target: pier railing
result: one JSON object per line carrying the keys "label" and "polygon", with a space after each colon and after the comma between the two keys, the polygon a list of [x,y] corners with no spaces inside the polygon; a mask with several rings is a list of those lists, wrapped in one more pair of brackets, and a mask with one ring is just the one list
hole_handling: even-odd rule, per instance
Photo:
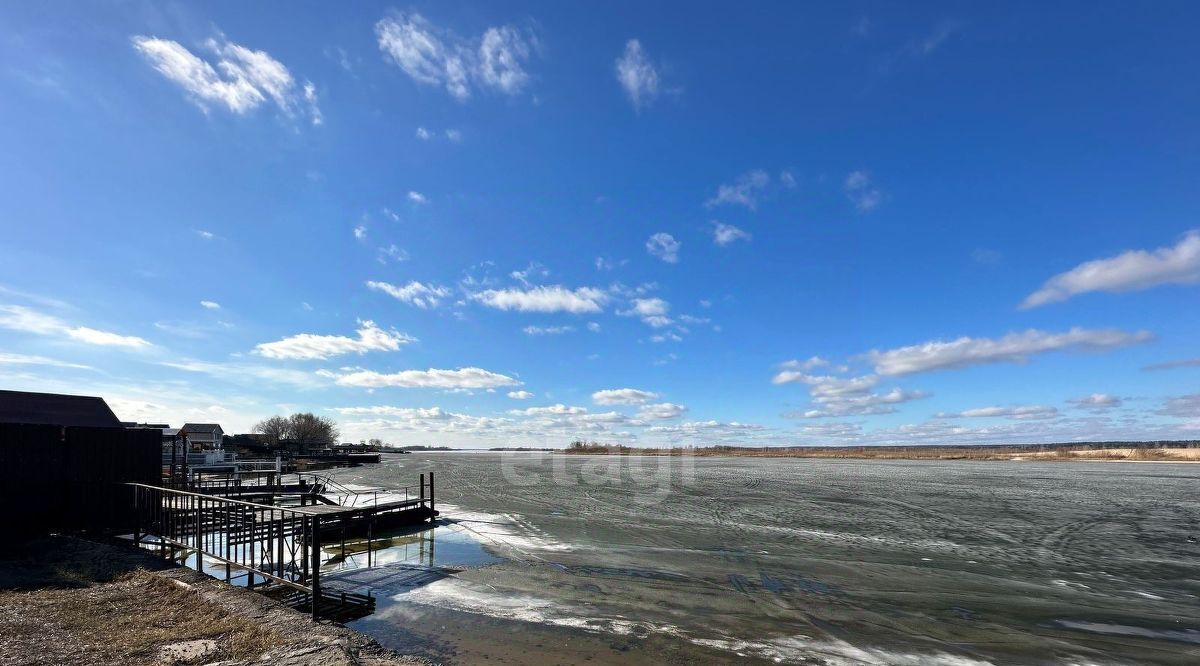
{"label": "pier railing", "polygon": [[245,575],[247,588],[270,581],[310,595],[313,618],[317,619],[321,595],[320,577],[321,555],[321,516],[303,508],[272,506],[212,495],[135,483],[130,485],[134,490],[135,522],[134,541],[141,547],[157,548],[162,557],[175,559],[181,552],[186,559],[189,552],[195,553],[197,570],[204,571],[204,557],[224,566],[226,582]]}

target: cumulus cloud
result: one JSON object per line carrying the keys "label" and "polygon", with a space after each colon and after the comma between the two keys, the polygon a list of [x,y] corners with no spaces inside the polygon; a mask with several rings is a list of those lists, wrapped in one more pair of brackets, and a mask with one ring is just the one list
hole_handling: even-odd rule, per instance
{"label": "cumulus cloud", "polygon": [[679,258],[678,255],[681,245],[672,235],[664,232],[659,232],[654,234],[647,240],[645,245],[647,250],[651,255],[659,258],[668,263],[677,263]]}
{"label": "cumulus cloud", "polygon": [[356,338],[334,335],[300,334],[283,338],[278,341],[258,344],[253,353],[269,358],[285,359],[321,360],[340,355],[354,353],[361,355],[371,351],[397,351],[403,345],[416,341],[415,338],[394,330],[386,331],[380,328],[372,320],[361,321]]}
{"label": "cumulus cloud", "polygon": [[608,406],[619,405],[639,405],[647,403],[659,397],[658,393],[630,388],[610,389],[597,391],[592,394],[592,399],[595,404]]}
{"label": "cumulus cloud", "polygon": [[881,204],[884,196],[882,191],[874,184],[870,175],[864,171],[854,171],[847,176],[843,188],[846,195],[858,211],[865,213],[871,212]]}
{"label": "cumulus cloud", "polygon": [[507,397],[511,399],[518,400],[526,400],[535,397],[533,393],[523,390],[516,391],[511,391],[507,393]]}
{"label": "cumulus cloud", "polygon": [[572,415],[579,415],[588,413],[588,409],[583,407],[573,406],[568,406],[560,403],[555,405],[539,407],[533,407],[521,410],[510,410],[510,414],[529,416],[549,416]]}
{"label": "cumulus cloud", "polygon": [[618,315],[637,317],[650,326],[656,328],[661,328],[672,324],[673,320],[668,316],[670,305],[666,300],[656,298],[636,298],[632,300],[628,309],[619,311]]}
{"label": "cumulus cloud", "polygon": [[670,403],[659,403],[646,405],[640,408],[636,415],[637,419],[643,421],[659,421],[676,419],[680,417],[688,411],[688,408],[682,405]]}
{"label": "cumulus cloud", "polygon": [[412,202],[420,205],[424,205],[429,203],[428,198],[423,194],[419,192],[415,191],[408,191],[407,198]]}
{"label": "cumulus cloud", "polygon": [[488,371],[477,367],[467,367],[452,370],[447,369],[409,370],[393,373],[381,373],[369,370],[356,370],[339,374],[326,371],[324,375],[332,378],[339,385],[369,388],[399,387],[404,388],[468,389],[483,389],[519,386],[521,382],[505,375]]}
{"label": "cumulus cloud", "polygon": [[215,57],[215,64],[198,56],[177,42],[148,36],[135,36],[130,39],[134,47],[157,72],[184,89],[190,99],[206,113],[214,104],[237,114],[245,114],[268,102],[273,103],[285,116],[294,117],[303,108],[313,125],[321,125],[322,117],[317,102],[315,86],[310,82],[298,85],[288,68],[264,51],[256,51],[228,41],[208,39],[203,47]]}
{"label": "cumulus cloud", "polygon": [[770,176],[765,170],[756,169],[741,175],[732,183],[720,185],[716,195],[707,201],[705,205],[709,207],[720,205],[740,205],[752,210],[756,209],[760,198],[770,184]]}
{"label": "cumulus cloud", "polygon": [[557,285],[525,288],[491,289],[472,294],[471,298],[489,307],[502,310],[512,310],[524,312],[543,312],[595,313],[603,311],[603,306],[608,302],[608,295],[602,290],[590,287],[581,287],[573,290]]}
{"label": "cumulus cloud", "polygon": [[382,292],[404,303],[423,309],[437,308],[441,300],[451,295],[451,290],[446,287],[412,281],[400,287],[386,282],[374,281],[369,281],[365,283],[369,289]]}
{"label": "cumulus cloud", "polygon": [[1018,420],[1052,419],[1058,417],[1058,409],[1052,406],[1038,405],[1026,405],[1009,407],[995,406],[969,409],[956,413],[941,413],[936,416],[939,418],[1008,418]]}
{"label": "cumulus cloud", "polygon": [[362,241],[366,239],[367,235],[367,228],[362,225],[354,227],[353,232],[355,239]]}
{"label": "cumulus cloud", "polygon": [[1032,329],[997,339],[962,337],[951,341],[935,341],[883,351],[873,350],[865,355],[875,366],[875,371],[881,375],[898,376],[916,373],[994,363],[1023,363],[1033,354],[1074,349],[1106,350],[1150,341],[1153,337],[1149,332],[1143,331],[1132,333],[1108,329],[1103,330],[1074,328],[1063,333],[1053,333]]}
{"label": "cumulus cloud", "polygon": [[1175,246],[1159,248],[1153,251],[1131,250],[1113,257],[1085,262],[1066,272],[1050,278],[1042,287],[1025,298],[1019,307],[1028,309],[1066,300],[1074,296],[1090,292],[1128,292],[1169,284],[1200,284],[1200,230],[1189,231]]}
{"label": "cumulus cloud", "polygon": [[732,225],[714,221],[712,230],[714,239],[714,243],[722,247],[727,246],[740,239],[747,240],[751,237],[749,233],[738,227]]}
{"label": "cumulus cloud", "polygon": [[1116,396],[1104,393],[1093,393],[1088,395],[1070,399],[1066,401],[1078,408],[1085,409],[1095,412],[1100,412],[1119,407],[1123,404],[1122,399]]}
{"label": "cumulus cloud", "polygon": [[458,100],[468,99],[476,87],[510,95],[519,94],[531,78],[525,68],[537,45],[536,37],[509,25],[490,27],[479,38],[464,38],[434,25],[417,13],[398,13],[376,22],[375,30],[379,46],[387,59],[419,83],[441,87]]}
{"label": "cumulus cloud", "polygon": [[640,41],[636,39],[630,39],[626,44],[623,52],[615,62],[616,77],[636,111],[651,105],[658,96],[660,89],[660,78],[657,69],[645,53]]}
{"label": "cumulus cloud", "polygon": [[211,310],[219,310],[221,307],[219,303],[213,301],[207,300],[203,300],[199,302],[203,308]]}
{"label": "cumulus cloud", "polygon": [[119,347],[134,349],[152,347],[151,343],[140,337],[122,335],[83,326],[72,326],[58,318],[21,305],[0,305],[0,328],[4,328],[38,335],[57,336],[92,345]]}

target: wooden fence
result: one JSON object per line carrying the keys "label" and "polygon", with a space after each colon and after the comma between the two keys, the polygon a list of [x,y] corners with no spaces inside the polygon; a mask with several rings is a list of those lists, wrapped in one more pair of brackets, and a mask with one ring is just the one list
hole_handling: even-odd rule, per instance
{"label": "wooden fence", "polygon": [[27,535],[56,531],[92,531],[133,528],[133,491],[126,483],[159,484],[161,476],[161,431],[157,430],[10,424],[0,424],[0,515],[9,534]]}

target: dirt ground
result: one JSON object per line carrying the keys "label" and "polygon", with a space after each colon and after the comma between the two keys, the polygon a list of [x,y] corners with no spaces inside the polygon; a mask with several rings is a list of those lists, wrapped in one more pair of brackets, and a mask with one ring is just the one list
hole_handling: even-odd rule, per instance
{"label": "dirt ground", "polygon": [[388,652],[368,637],[335,624],[311,622],[309,618],[256,593],[237,588],[124,546],[94,542],[70,537],[50,537],[10,549],[0,555],[0,665],[53,664],[219,664],[226,666],[265,661],[293,666],[422,664],[428,662]]}

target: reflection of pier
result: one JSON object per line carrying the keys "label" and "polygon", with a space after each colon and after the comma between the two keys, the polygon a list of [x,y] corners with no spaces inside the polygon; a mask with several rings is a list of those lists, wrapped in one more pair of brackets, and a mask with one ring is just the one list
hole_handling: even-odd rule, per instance
{"label": "reflection of pier", "polygon": [[348,550],[364,542],[369,565],[379,533],[432,521],[436,516],[433,474],[420,474],[420,486],[379,496],[355,493],[351,496],[329,492],[331,484],[302,478],[290,485],[280,476],[267,479],[209,479],[180,490],[135,483],[135,543],[169,558],[187,560],[194,555],[196,568],[204,572],[206,559],[231,582],[244,577],[246,586],[272,588],[287,602],[306,605],[314,617],[349,618],[355,606],[369,613],[375,602],[369,595],[322,589],[321,570],[326,563],[325,550],[340,553],[332,559],[345,560]]}

